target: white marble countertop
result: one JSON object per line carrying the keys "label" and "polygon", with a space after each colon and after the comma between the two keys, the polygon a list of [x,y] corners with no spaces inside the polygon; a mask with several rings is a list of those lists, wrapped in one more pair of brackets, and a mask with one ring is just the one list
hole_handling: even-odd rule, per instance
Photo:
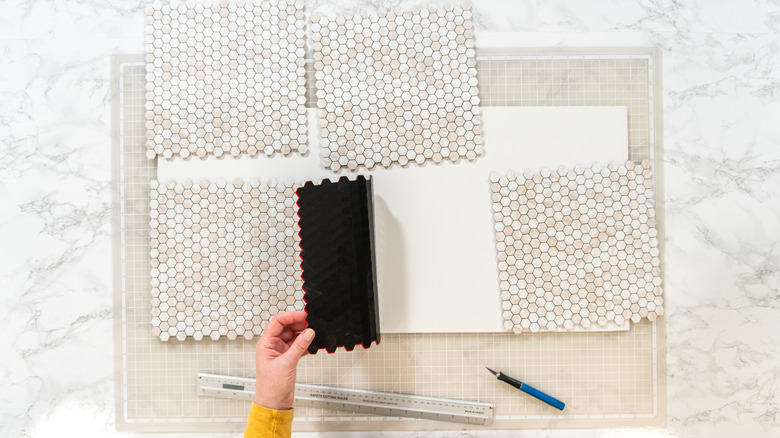
{"label": "white marble countertop", "polygon": [[[780,4],[763,1],[567,1],[475,0],[474,7],[479,30],[524,32],[528,46],[657,46],[663,49],[665,193],[667,230],[668,425],[667,429],[462,433],[456,436],[649,437],[778,437],[780,432],[780,217]],[[110,54],[143,52],[143,1],[55,1],[0,0],[0,305],[0,436],[115,436],[114,403],[111,269]],[[339,0],[336,5],[319,0],[307,6],[324,10],[359,7],[359,0]],[[298,434],[294,436],[402,436],[398,434]],[[404,436],[450,436],[454,433],[425,433]]]}

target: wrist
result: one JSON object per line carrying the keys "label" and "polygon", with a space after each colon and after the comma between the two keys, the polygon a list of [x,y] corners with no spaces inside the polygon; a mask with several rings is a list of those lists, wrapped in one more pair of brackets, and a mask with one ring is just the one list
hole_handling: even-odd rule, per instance
{"label": "wrist", "polygon": [[281,400],[275,399],[271,397],[265,397],[256,393],[254,400],[254,403],[264,408],[273,410],[286,411],[292,409],[292,405]]}

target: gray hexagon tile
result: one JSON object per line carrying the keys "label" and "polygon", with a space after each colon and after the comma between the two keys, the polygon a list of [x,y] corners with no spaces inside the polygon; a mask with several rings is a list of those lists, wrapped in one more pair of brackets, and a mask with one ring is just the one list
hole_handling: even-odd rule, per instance
{"label": "gray hexagon tile", "polygon": [[492,175],[490,181],[504,327],[516,333],[617,326],[647,318],[652,321],[663,313],[663,296],[653,193],[653,176],[649,162],[601,165],[516,174]]}
{"label": "gray hexagon tile", "polygon": [[395,163],[405,166],[410,163],[474,160],[483,153],[483,141],[477,82],[471,6],[465,4],[459,7],[454,6],[389,10],[328,18],[316,13],[312,14],[311,25],[321,140],[320,148],[323,166],[331,170],[383,167],[390,167]]}
{"label": "gray hexagon tile", "polygon": [[203,158],[207,155],[224,156],[307,153],[307,140],[305,66],[306,35],[304,10],[301,1],[264,1],[254,4],[241,1],[204,4],[192,2],[171,4],[156,2],[148,9],[146,20],[147,52],[147,85],[146,104],[148,157],[160,156],[169,159],[174,156]]}
{"label": "gray hexagon tile", "polygon": [[260,334],[272,315],[282,311],[303,309],[303,304],[295,191],[299,185],[292,184],[249,182],[238,180],[232,183],[203,181],[199,184],[175,182],[162,184],[154,180],[151,184],[151,242],[152,332],[162,340],[210,337],[215,340],[224,336],[231,340],[241,336],[247,339]]}

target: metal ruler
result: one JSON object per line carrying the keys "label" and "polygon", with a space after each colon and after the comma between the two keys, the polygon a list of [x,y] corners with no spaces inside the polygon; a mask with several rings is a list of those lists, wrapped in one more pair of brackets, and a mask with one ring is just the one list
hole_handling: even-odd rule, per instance
{"label": "metal ruler", "polygon": [[[297,383],[295,391],[294,407],[309,407],[387,416],[415,418],[471,424],[487,425],[491,423],[493,418],[493,403],[486,403],[458,400],[334,387]],[[254,400],[255,379],[199,373],[197,381],[198,396],[206,396],[246,400]]]}

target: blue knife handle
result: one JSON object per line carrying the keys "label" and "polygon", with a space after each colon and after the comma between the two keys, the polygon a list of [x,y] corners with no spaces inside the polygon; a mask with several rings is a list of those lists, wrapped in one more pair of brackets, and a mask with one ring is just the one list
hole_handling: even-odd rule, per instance
{"label": "blue knife handle", "polygon": [[523,382],[519,389],[528,394],[558,409],[563,410],[566,404],[538,390]]}

